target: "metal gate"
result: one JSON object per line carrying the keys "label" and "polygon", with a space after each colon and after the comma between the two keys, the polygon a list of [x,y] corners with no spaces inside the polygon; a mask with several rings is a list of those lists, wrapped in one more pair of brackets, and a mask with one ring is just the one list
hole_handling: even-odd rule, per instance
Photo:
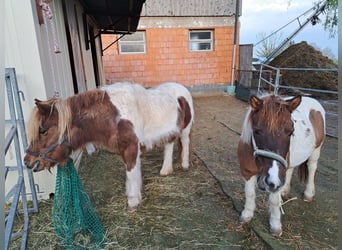
{"label": "metal gate", "polygon": [[[10,189],[6,194],[5,199],[6,204],[5,215],[5,250],[9,249],[11,240],[16,239],[21,237],[21,249],[25,249],[26,246],[29,222],[29,212],[38,212],[38,204],[33,175],[31,170],[24,171],[24,166],[22,162],[22,159],[20,143],[22,144],[22,148],[26,149],[28,145],[27,144],[25,126],[21,103],[20,96],[24,99],[24,96],[22,92],[18,90],[18,87],[15,70],[14,68],[6,68],[5,77],[9,115],[10,115],[9,119],[5,119],[5,155],[7,155],[9,147],[13,144],[15,151],[15,158],[16,164],[13,166],[9,166],[5,165],[5,181],[7,181],[8,173],[13,171],[16,172],[17,180],[15,184]],[[32,201],[32,208],[28,207],[24,173],[26,173],[31,191]],[[19,216],[23,216],[23,225],[15,232],[13,232],[16,219]]]}

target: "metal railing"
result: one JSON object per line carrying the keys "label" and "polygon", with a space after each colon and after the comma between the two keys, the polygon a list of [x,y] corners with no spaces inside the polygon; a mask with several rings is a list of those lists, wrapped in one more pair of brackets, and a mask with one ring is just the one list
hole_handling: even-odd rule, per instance
{"label": "metal railing", "polygon": [[[314,88],[300,87],[294,86],[289,83],[290,86],[282,85],[282,72],[296,71],[298,72],[302,71],[321,72],[339,72],[336,68],[329,69],[313,68],[278,68],[270,66],[271,65],[261,64],[260,66],[258,83],[257,92],[258,95],[262,95],[265,91],[271,91],[278,96],[279,90],[284,89],[289,90],[300,91],[304,94],[318,94],[321,96],[323,94],[331,96],[329,99],[333,99],[330,103],[338,99],[338,91],[327,90]],[[326,120],[332,121],[327,124],[327,135],[333,137],[337,137],[337,129],[335,128],[337,121],[338,116],[337,109],[327,109],[327,107],[332,105],[323,100],[319,100],[326,109]]]}
{"label": "metal railing", "polygon": [[336,91],[317,89],[311,88],[307,88],[292,86],[281,85],[281,72],[284,71],[303,71],[326,72],[336,72],[337,74],[338,69],[331,69],[309,68],[277,68],[266,64],[262,64],[260,65],[259,76],[258,89],[258,93],[261,93],[262,85],[262,83],[265,83],[273,87],[273,93],[278,94],[280,88],[287,89],[300,90],[305,91],[321,93],[328,94],[333,94],[337,96],[338,92]]}
{"label": "metal railing", "polygon": [[[24,149],[27,148],[26,132],[20,98],[20,94],[24,97],[22,92],[18,90],[17,80],[14,68],[6,68],[5,77],[9,113],[10,118],[5,120],[5,124],[7,132],[5,139],[5,155],[7,154],[8,150],[12,144],[14,144],[16,165],[12,166],[5,165],[5,182],[10,172],[15,171],[17,178],[16,182],[5,195],[5,200],[8,205],[9,209],[5,210],[5,250],[9,249],[11,240],[21,237],[21,249],[25,249],[26,246],[29,222],[29,212],[38,212],[38,204],[34,181],[32,171],[28,169],[27,174],[31,191],[33,208],[28,208],[24,174],[24,166],[22,162],[22,157],[21,153],[20,140]],[[13,232],[15,219],[19,214],[23,214],[23,225],[17,232]]]}

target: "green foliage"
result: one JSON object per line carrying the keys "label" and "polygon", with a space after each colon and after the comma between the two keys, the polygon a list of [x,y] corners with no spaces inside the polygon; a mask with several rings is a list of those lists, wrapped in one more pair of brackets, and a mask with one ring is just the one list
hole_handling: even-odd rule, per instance
{"label": "green foliage", "polygon": [[326,6],[324,11],[325,15],[325,20],[323,21],[323,25],[325,29],[325,30],[329,31],[331,37],[335,37],[335,36],[337,33],[338,15],[338,0],[329,0]]}

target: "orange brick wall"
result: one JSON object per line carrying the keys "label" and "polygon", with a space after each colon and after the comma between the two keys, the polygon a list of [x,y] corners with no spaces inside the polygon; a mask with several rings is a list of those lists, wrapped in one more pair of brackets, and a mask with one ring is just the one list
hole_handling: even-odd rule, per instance
{"label": "orange brick wall", "polygon": [[[116,43],[104,51],[103,60],[106,83],[125,81],[140,83],[145,86],[153,86],[165,81],[175,81],[188,86],[223,83],[231,83],[232,65],[234,26],[228,27],[219,27],[214,29],[214,50],[209,52],[189,52],[188,33],[189,29],[185,28],[172,28],[162,29],[154,28],[146,30],[146,54],[130,54],[118,55],[118,48]],[[117,37],[112,35],[102,35],[103,48],[105,48]],[[238,50],[235,57],[238,58]],[[237,60],[235,65],[239,65]],[[239,46],[236,46],[237,51]]]}

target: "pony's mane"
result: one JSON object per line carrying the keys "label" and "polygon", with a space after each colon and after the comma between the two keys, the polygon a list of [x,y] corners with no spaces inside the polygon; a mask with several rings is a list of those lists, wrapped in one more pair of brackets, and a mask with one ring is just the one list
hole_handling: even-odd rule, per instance
{"label": "pony's mane", "polygon": [[68,105],[68,106],[72,107],[73,110],[79,112],[82,110],[86,110],[91,108],[95,106],[94,105],[99,103],[103,103],[104,100],[108,98],[109,101],[109,97],[104,90],[96,89],[92,90],[86,91],[70,97],[67,99]]}
{"label": "pony's mane", "polygon": [[251,107],[249,107],[245,117],[244,119],[242,132],[240,137],[242,141],[246,144],[250,144],[253,130],[252,131],[252,126],[250,116],[252,110]]}
{"label": "pony's mane", "polygon": [[29,120],[27,126],[27,132],[28,142],[29,144],[33,144],[38,138],[39,132],[39,128],[41,123],[41,119],[42,117],[40,115],[37,107],[34,107],[30,115]]}
{"label": "pony's mane", "polygon": [[[76,95],[70,97],[66,99],[62,99],[52,98],[44,102],[45,103],[51,105],[51,109],[50,116],[54,108],[57,112],[58,116],[58,122],[59,140],[66,134],[70,140],[70,129],[72,120],[72,116],[73,112],[79,112],[84,109],[88,109],[95,104],[103,101],[105,97],[105,91],[99,90],[93,90],[91,91],[86,91]],[[33,143],[38,140],[39,136],[39,130],[42,124],[43,119],[43,115],[41,114],[36,106],[32,111],[29,121],[27,131],[29,144]],[[109,98],[107,94],[108,100]]]}
{"label": "pony's mane", "polygon": [[[69,128],[71,120],[71,110],[68,104],[67,100],[52,98],[44,102],[49,105],[50,103],[51,107],[50,116],[55,108],[57,112],[58,116],[58,123],[59,139],[61,139],[66,131],[69,138]],[[33,109],[29,119],[27,132],[29,144],[35,143],[39,137],[39,131],[41,127],[44,116],[39,111],[37,106],[33,108]]]}
{"label": "pony's mane", "polygon": [[258,115],[260,120],[266,121],[265,126],[266,124],[266,129],[273,133],[280,127],[281,127],[287,122],[287,118],[282,114],[289,112],[287,109],[288,104],[284,101],[281,97],[273,95],[271,95],[264,98],[263,99],[263,103],[262,108],[259,110]]}
{"label": "pony's mane", "polygon": [[256,112],[250,107],[249,108],[246,115],[244,120],[242,133],[241,138],[244,143],[250,144],[253,131],[252,126],[252,119],[251,121],[252,116],[257,114],[261,120],[265,121],[266,129],[273,133],[287,121],[285,117],[281,115],[284,111],[287,112],[286,110],[287,103],[281,98],[272,94],[267,94],[269,95],[262,96],[263,104],[261,109]]}

